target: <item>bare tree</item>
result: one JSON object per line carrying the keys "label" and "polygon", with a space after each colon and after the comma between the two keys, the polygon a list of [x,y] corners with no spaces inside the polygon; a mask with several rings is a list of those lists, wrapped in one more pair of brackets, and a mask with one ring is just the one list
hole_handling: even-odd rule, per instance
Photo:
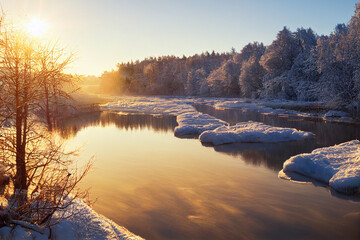
{"label": "bare tree", "polygon": [[[73,199],[82,194],[76,187],[78,183],[87,173],[91,165],[85,162],[81,168],[77,168],[73,158],[74,152],[66,153],[61,142],[41,124],[39,116],[40,111],[45,109],[46,121],[49,129],[52,129],[52,122],[55,117],[54,113],[54,106],[59,106],[61,101],[71,99],[64,86],[71,83],[71,79],[62,72],[71,61],[72,55],[65,55],[64,51],[53,44],[37,42],[25,33],[17,29],[2,26],[0,34],[0,88],[2,117],[5,125],[0,128],[0,161],[6,166],[6,172],[12,180],[8,188],[9,198],[7,224],[21,224],[23,220],[28,223],[48,226],[52,217],[55,212],[67,207]],[[72,198],[68,197],[72,194]]]}
{"label": "bare tree", "polygon": [[69,105],[72,99],[69,93],[78,89],[73,86],[74,78],[72,75],[64,74],[63,71],[72,61],[74,56],[73,54],[66,54],[65,50],[61,48],[54,42],[50,42],[42,45],[39,50],[40,78],[41,78],[40,82],[43,96],[39,106],[44,114],[48,128],[51,131],[59,114],[59,107]]}

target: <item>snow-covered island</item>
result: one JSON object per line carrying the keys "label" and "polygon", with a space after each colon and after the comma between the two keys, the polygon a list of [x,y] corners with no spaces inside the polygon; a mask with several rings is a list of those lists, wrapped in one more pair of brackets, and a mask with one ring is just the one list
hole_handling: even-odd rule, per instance
{"label": "snow-covered island", "polygon": [[174,130],[174,131],[175,136],[194,135],[198,135],[205,131],[209,130],[213,130],[216,129],[221,126],[226,126],[229,124],[221,120],[211,116],[207,114],[195,113],[191,112],[189,113],[185,113],[177,116],[177,121],[179,125]]}
{"label": "snow-covered island", "polygon": [[283,169],[279,173],[279,177],[291,180],[291,173],[296,173],[319,181],[327,184],[336,191],[343,193],[350,194],[359,192],[360,188],[360,140],[354,140],[347,142],[335,146],[316,149],[310,153],[300,154],[292,157],[284,162]]}
{"label": "snow-covered island", "polygon": [[309,132],[305,132],[292,128],[288,128],[274,127],[257,122],[252,122],[250,121],[248,122],[239,123],[233,126],[223,126],[219,127],[214,130],[208,130],[202,133],[199,137],[200,141],[204,143],[211,143],[217,145],[228,143],[242,142],[251,143],[251,142],[256,143],[262,142],[267,143],[271,143],[289,141],[299,140],[305,138],[313,136],[313,134]]}

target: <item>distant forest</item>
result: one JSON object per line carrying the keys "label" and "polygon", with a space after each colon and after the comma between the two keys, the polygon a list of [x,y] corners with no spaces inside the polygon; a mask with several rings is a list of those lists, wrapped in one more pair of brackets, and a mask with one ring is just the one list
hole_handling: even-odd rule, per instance
{"label": "distant forest", "polygon": [[233,49],[227,53],[207,52],[188,57],[164,56],[156,58],[152,57],[139,61],[118,64],[116,71],[104,72],[100,78],[100,88],[103,93],[121,95],[173,95],[256,98],[273,99],[284,99],[300,101],[323,101],[335,108],[355,112],[358,107],[360,100],[360,1],[356,6],[355,14],[347,24],[338,24],[329,36],[319,36],[311,29],[298,28],[294,33],[285,27],[277,34],[277,38],[268,46],[256,42],[247,44],[239,53]]}

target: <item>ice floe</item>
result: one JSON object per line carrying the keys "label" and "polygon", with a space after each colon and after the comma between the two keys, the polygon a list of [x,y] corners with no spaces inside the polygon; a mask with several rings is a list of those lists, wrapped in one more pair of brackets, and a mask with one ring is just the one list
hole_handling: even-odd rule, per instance
{"label": "ice floe", "polygon": [[300,154],[292,157],[286,161],[283,166],[283,170],[279,174],[280,177],[288,176],[291,180],[291,173],[294,172],[305,176],[325,183],[337,191],[344,193],[351,193],[358,192],[360,187],[360,140],[354,140],[347,142],[335,146],[316,149],[310,153]]}
{"label": "ice floe", "polygon": [[305,132],[292,128],[285,128],[269,126],[262,123],[249,121],[250,122],[245,122],[239,123],[233,126],[222,126],[213,130],[206,131],[202,133],[199,137],[200,141],[204,143],[211,143],[217,145],[228,143],[243,142],[280,142],[297,140],[313,136],[313,134],[309,132]]}

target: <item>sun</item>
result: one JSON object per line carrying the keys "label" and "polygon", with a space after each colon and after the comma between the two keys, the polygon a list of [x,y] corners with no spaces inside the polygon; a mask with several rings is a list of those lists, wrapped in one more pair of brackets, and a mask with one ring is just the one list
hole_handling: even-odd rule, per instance
{"label": "sun", "polygon": [[32,35],[36,37],[38,37],[44,34],[44,33],[47,29],[46,23],[44,21],[37,19],[32,19],[29,23],[25,24],[26,30]]}

